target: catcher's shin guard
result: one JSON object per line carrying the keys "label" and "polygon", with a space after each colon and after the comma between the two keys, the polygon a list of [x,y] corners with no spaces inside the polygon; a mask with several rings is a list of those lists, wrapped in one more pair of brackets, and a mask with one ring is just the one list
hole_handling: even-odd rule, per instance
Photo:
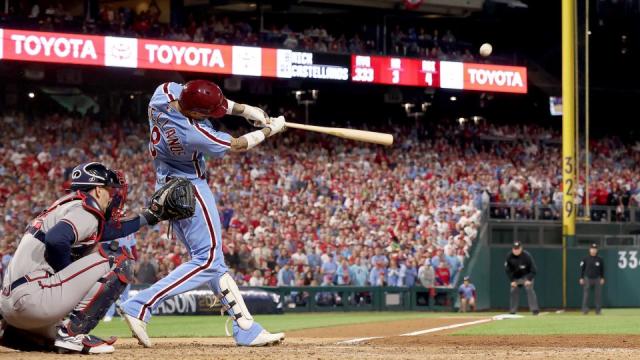
{"label": "catcher's shin guard", "polygon": [[103,243],[100,253],[111,261],[113,270],[101,278],[96,285],[90,291],[91,297],[87,296],[73,311],[70,315],[66,328],[69,335],[84,334],[88,334],[98,323],[104,316],[110,307],[120,296],[127,286],[133,279],[133,266],[130,256],[124,248],[119,248]]}
{"label": "catcher's shin guard", "polygon": [[223,308],[227,313],[242,330],[249,330],[252,326],[254,322],[253,318],[247,308],[237,285],[233,278],[228,273],[224,273],[219,279],[220,294],[218,296],[222,304]]}

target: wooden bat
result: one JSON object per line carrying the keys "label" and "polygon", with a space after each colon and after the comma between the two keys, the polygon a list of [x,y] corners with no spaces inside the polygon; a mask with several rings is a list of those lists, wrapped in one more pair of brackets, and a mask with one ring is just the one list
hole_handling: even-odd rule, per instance
{"label": "wooden bat", "polygon": [[286,127],[327,134],[347,139],[378,144],[388,146],[392,145],[393,141],[393,137],[391,134],[345,128],[331,127],[317,126],[288,122],[287,122],[285,124]]}

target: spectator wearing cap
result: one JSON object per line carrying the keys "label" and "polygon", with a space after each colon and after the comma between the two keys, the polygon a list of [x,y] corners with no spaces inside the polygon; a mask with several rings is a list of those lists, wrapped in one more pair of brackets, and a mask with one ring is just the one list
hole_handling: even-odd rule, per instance
{"label": "spectator wearing cap", "polygon": [[291,267],[289,263],[285,263],[283,267],[278,271],[277,276],[277,286],[294,286],[295,282],[295,275],[293,271],[292,272]]}
{"label": "spectator wearing cap", "polygon": [[367,266],[367,259],[361,258],[352,265],[350,267],[350,272],[352,275],[352,285],[359,286],[367,286],[367,277],[369,273],[369,269]]}
{"label": "spectator wearing cap", "polygon": [[315,252],[310,252],[307,256],[307,261],[308,265],[312,268],[316,268],[320,267],[322,263],[321,258],[322,250],[318,247]]}
{"label": "spectator wearing cap", "polygon": [[418,277],[420,284],[426,288],[431,289],[435,284],[435,271],[429,259],[424,261],[424,264],[419,268]]}
{"label": "spectator wearing cap", "polygon": [[371,286],[384,286],[386,283],[387,270],[383,262],[377,262],[372,268],[369,274],[369,282]]}
{"label": "spectator wearing cap", "polygon": [[389,261],[386,255],[384,255],[382,247],[376,247],[375,250],[375,255],[371,257],[371,264],[375,266],[378,263],[382,262],[385,267],[389,264]]}
{"label": "spectator wearing cap", "polygon": [[458,290],[460,302],[460,312],[467,312],[467,306],[473,311],[477,310],[476,309],[476,299],[477,295],[475,286],[470,282],[470,276],[465,276],[463,280],[463,284],[461,284]]}
{"label": "spectator wearing cap", "polygon": [[402,279],[401,278],[401,272],[399,267],[398,266],[396,258],[392,258],[389,267],[387,271],[387,280],[388,278],[387,285],[390,286],[401,286]]}
{"label": "spectator wearing cap", "polygon": [[454,252],[455,248],[451,246],[447,246],[445,252],[445,259],[447,263],[450,272],[451,282],[456,283],[456,277],[460,270],[462,269],[463,265],[460,259]]}
{"label": "spectator wearing cap", "polygon": [[510,313],[514,314],[518,311],[520,288],[524,287],[527,294],[528,304],[530,309],[534,315],[538,315],[539,311],[536,294],[534,290],[534,279],[536,275],[536,267],[533,257],[527,251],[523,250],[522,244],[518,241],[514,242],[511,250],[506,258],[505,265],[505,271],[510,282]]}
{"label": "spectator wearing cap", "polygon": [[264,271],[264,286],[277,286],[278,279],[277,278],[277,273],[274,273],[270,268],[266,268]]}
{"label": "spectator wearing cap", "polygon": [[448,264],[446,261],[441,261],[435,271],[435,276],[436,284],[439,286],[450,286],[451,278],[451,274],[449,269]]}
{"label": "spectator wearing cap", "polygon": [[334,277],[337,271],[338,267],[334,259],[334,255],[330,252],[328,255],[328,260],[324,262],[323,263],[321,267],[321,273],[324,279],[330,279],[331,282],[333,282]]}
{"label": "spectator wearing cap", "polygon": [[302,243],[300,243],[297,247],[296,251],[291,257],[291,259],[298,272],[302,271],[303,267],[306,265],[308,265],[308,261],[307,256],[304,252],[304,247]]}
{"label": "spectator wearing cap", "polygon": [[253,272],[253,274],[249,280],[249,286],[264,286],[264,278],[261,271],[257,269]]}
{"label": "spectator wearing cap", "polygon": [[352,283],[352,279],[353,277],[350,270],[349,264],[347,260],[343,258],[340,263],[336,272],[336,279],[337,285],[349,285]]}
{"label": "spectator wearing cap", "polygon": [[406,261],[406,264],[401,265],[401,277],[403,280],[402,286],[411,287],[415,286],[418,275],[418,270],[415,264],[415,259],[411,258]]}
{"label": "spectator wearing cap", "polygon": [[596,315],[600,315],[601,311],[602,299],[601,300],[602,287],[605,283],[604,272],[604,260],[598,255],[598,247],[596,243],[592,243],[589,250],[589,255],[584,258],[580,263],[581,273],[579,282],[583,289],[582,310],[583,314],[587,314],[589,310],[589,299],[590,289],[594,287],[594,303]]}

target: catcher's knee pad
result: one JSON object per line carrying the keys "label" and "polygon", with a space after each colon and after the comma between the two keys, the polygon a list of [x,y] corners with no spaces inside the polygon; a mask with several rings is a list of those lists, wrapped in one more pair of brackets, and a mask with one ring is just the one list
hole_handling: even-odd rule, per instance
{"label": "catcher's knee pad", "polygon": [[67,331],[71,334],[88,334],[98,323],[103,318],[110,307],[120,296],[127,286],[133,279],[133,265],[131,259],[122,259],[114,262],[114,267],[110,272],[97,281],[99,286],[92,288],[93,293],[91,299],[86,305],[77,307],[70,315],[67,325]]}
{"label": "catcher's knee pad", "polygon": [[253,318],[247,308],[236,283],[232,277],[227,272],[219,278],[219,286],[220,292],[218,296],[222,304],[224,309],[227,313],[242,330],[249,330],[252,326],[254,322]]}
{"label": "catcher's knee pad", "polygon": [[[124,247],[120,247],[118,241],[114,240],[115,241],[101,243],[99,246],[98,251],[100,255],[109,260],[109,263],[113,270],[122,267],[123,267],[123,263],[129,262],[130,263],[133,257],[129,251]],[[130,269],[132,267],[129,265]]]}

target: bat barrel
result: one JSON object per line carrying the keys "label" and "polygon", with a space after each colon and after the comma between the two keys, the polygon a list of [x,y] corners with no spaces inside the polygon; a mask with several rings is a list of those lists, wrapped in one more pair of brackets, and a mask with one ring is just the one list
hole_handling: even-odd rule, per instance
{"label": "bat barrel", "polygon": [[393,145],[393,138],[392,134],[345,128],[327,127],[310,125],[286,122],[286,127],[322,133],[352,140],[373,143],[388,146]]}

